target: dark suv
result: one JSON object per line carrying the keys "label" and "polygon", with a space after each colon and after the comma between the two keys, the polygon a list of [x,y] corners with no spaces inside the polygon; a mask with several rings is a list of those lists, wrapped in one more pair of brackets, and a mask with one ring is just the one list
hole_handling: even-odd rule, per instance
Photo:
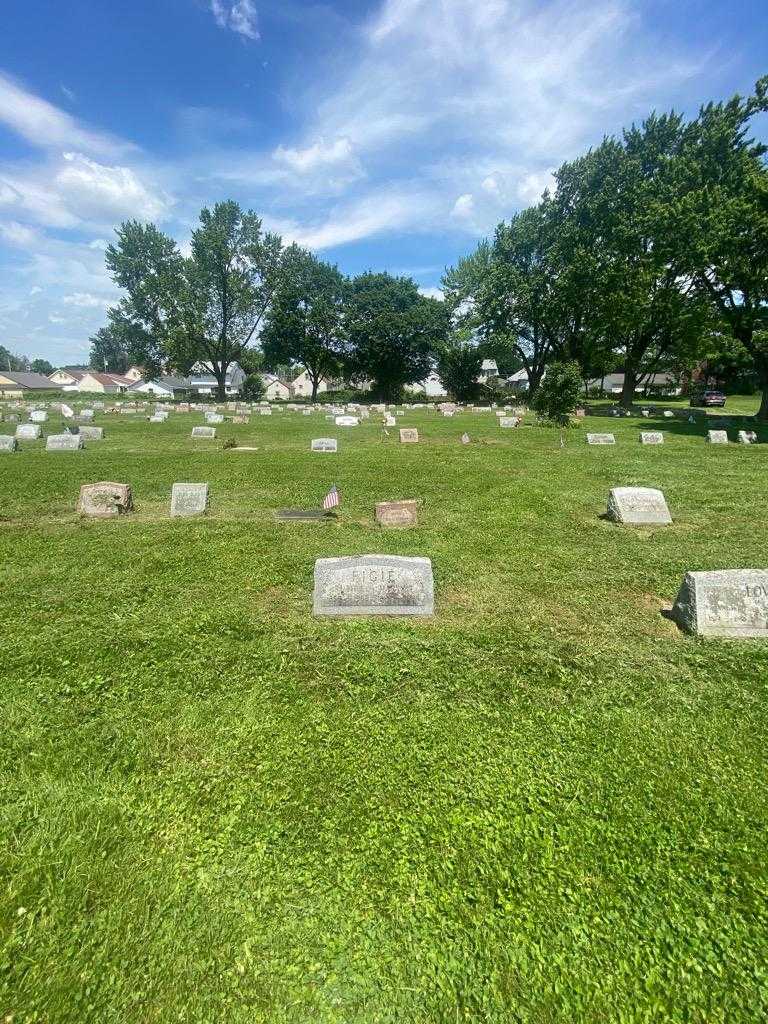
{"label": "dark suv", "polygon": [[706,389],[691,396],[690,401],[690,406],[717,407],[724,407],[726,403],[726,396],[722,391]]}

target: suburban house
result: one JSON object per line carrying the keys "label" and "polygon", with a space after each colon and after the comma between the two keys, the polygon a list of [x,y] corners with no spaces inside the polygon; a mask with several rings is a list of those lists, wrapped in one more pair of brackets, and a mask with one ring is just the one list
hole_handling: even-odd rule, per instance
{"label": "suburban house", "polygon": [[48,390],[56,390],[56,386],[48,377],[38,373],[29,372],[3,371],[0,375],[0,393],[8,396],[19,397],[30,392]]}
{"label": "suburban house", "polygon": [[447,392],[441,380],[436,371],[432,371],[424,381],[417,383],[405,385],[405,390],[415,395],[423,395],[427,397],[443,397],[447,396]]}
{"label": "suburban house", "polygon": [[79,386],[80,381],[88,372],[88,370],[72,367],[62,367],[52,372],[49,376],[49,380],[64,390],[76,390]]}
{"label": "suburban house", "polygon": [[171,376],[161,376],[146,382],[140,378],[132,383],[128,389],[128,394],[144,394],[173,399],[180,394],[185,394],[190,390],[189,379]]}
{"label": "suburban house", "polygon": [[[670,396],[680,395],[682,391],[681,384],[674,376],[666,372],[659,372],[654,374],[641,376],[635,386],[635,394],[644,394],[648,392],[654,392]],[[604,378],[598,378],[588,381],[589,392],[602,392],[612,395],[620,395],[623,391],[625,376],[623,372],[607,374]]]}
{"label": "suburban house", "polygon": [[88,371],[81,379],[76,390],[80,392],[117,394],[125,392],[133,382],[122,375],[102,373],[94,371]]}
{"label": "suburban house", "polygon": [[493,377],[498,377],[499,375],[498,367],[496,361],[492,359],[483,359],[481,366],[481,370],[477,380],[483,383]]}
{"label": "suburban house", "polygon": [[[202,362],[198,362],[192,367],[188,380],[188,387],[190,391],[201,395],[211,395],[216,394],[218,382],[210,366]],[[228,368],[225,379],[225,393],[229,396],[235,396],[239,394],[246,377],[245,373],[237,362],[233,362]]]}
{"label": "suburban house", "polygon": [[[312,398],[312,382],[308,372],[305,368],[292,382],[290,386],[294,397],[301,398]],[[317,393],[320,394],[329,390],[329,385],[327,381],[321,378],[318,383]]]}
{"label": "suburban house", "polygon": [[271,401],[287,401],[293,397],[293,393],[292,386],[283,381],[273,374],[265,373],[260,375],[265,387],[264,399]]}
{"label": "suburban house", "polygon": [[143,372],[141,368],[133,365],[125,372],[124,376],[128,379],[134,381],[138,381],[142,380]]}

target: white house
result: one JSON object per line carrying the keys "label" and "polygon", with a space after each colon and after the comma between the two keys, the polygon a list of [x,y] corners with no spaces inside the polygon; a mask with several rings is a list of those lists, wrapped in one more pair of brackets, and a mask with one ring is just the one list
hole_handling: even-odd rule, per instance
{"label": "white house", "polygon": [[189,384],[188,379],[168,376],[162,376],[149,381],[144,381],[140,378],[127,389],[130,394],[149,394],[166,398],[175,398],[178,392],[185,392],[189,390]]}
{"label": "white house", "polygon": [[[646,390],[672,396],[676,396],[682,394],[682,388],[680,382],[668,372],[659,372],[649,376],[645,375],[638,380],[634,390],[636,394],[643,394]],[[588,382],[590,392],[596,392],[602,390],[605,394],[614,395],[620,395],[623,390],[625,376],[623,372],[607,374],[604,378],[597,378]]]}
{"label": "white house", "polygon": [[101,393],[124,393],[133,382],[122,375],[101,373],[94,371],[88,371],[80,380],[77,388],[78,392]]}
{"label": "white house", "polygon": [[49,379],[56,385],[66,390],[77,390],[79,383],[88,371],[84,370],[66,367],[62,367],[54,371],[49,375]]}
{"label": "white house", "polygon": [[481,370],[477,380],[484,382],[493,377],[497,377],[499,374],[498,367],[496,361],[492,359],[485,359],[482,361]]}
{"label": "white house", "polygon": [[[306,368],[291,382],[291,389],[294,397],[299,398],[312,398],[312,381]],[[318,381],[317,393],[320,394],[329,391],[329,384],[322,378]]]}
{"label": "white house", "polygon": [[[198,362],[191,369],[189,379],[189,390],[202,395],[216,394],[218,383],[211,366],[203,362]],[[238,363],[234,362],[228,367],[225,379],[225,393],[229,396],[235,396],[239,394],[246,375]]]}
{"label": "white house", "polygon": [[405,385],[405,390],[418,395],[424,395],[427,397],[443,397],[447,396],[447,392],[441,380],[436,371],[432,371],[424,381],[417,383]]}
{"label": "white house", "polygon": [[293,397],[292,387],[273,374],[265,373],[260,375],[265,387],[264,399],[271,401],[286,401]]}

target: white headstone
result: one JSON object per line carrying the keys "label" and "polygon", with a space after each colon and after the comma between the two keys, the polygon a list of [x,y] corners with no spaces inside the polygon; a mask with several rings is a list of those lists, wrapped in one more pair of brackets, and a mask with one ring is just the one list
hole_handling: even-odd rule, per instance
{"label": "white headstone", "polygon": [[641,443],[644,445],[661,445],[664,441],[663,433],[659,432],[641,432],[640,437]]}
{"label": "white headstone", "polygon": [[615,522],[629,525],[660,526],[672,524],[672,519],[663,494],[660,490],[642,487],[620,487],[610,490],[607,511],[608,518]]}
{"label": "white headstone", "polygon": [[193,439],[215,439],[216,435],[216,430],[214,427],[204,426],[194,426],[191,435]]}
{"label": "white headstone", "polygon": [[5,435],[0,435],[0,453],[17,451],[18,445],[15,436]]}
{"label": "white headstone", "polygon": [[20,440],[36,440],[40,438],[42,433],[40,425],[33,423],[26,423],[24,424],[20,424],[16,427],[15,434],[16,438]]}
{"label": "white headstone", "polygon": [[412,428],[401,428],[399,432],[400,440],[401,443],[418,443],[419,439],[418,429]]}
{"label": "white headstone", "polygon": [[104,435],[104,429],[101,427],[90,425],[81,425],[78,430],[79,436],[85,440],[102,440]]}
{"label": "white headstone", "polygon": [[78,434],[65,433],[57,435],[49,435],[46,440],[46,451],[69,451],[78,450],[84,448],[83,437]]}
{"label": "white headstone", "polygon": [[207,483],[174,483],[172,487],[170,515],[174,517],[191,517],[206,514],[208,502],[209,487]]}
{"label": "white headstone", "polygon": [[707,441],[712,444],[728,444],[728,438],[727,431],[723,430],[708,430]]}
{"label": "white headstone", "polygon": [[104,481],[98,483],[82,484],[76,510],[86,516],[98,518],[113,518],[129,511],[133,508],[131,486],[120,483]]}
{"label": "white headstone", "polygon": [[615,436],[611,433],[587,433],[586,437],[588,445],[611,445],[615,444]]}
{"label": "white headstone", "polygon": [[427,558],[374,554],[360,556],[318,559],[315,564],[314,615],[328,616],[387,615],[428,616],[434,614],[434,588],[431,561]]}
{"label": "white headstone", "polygon": [[41,424],[47,421],[48,417],[48,413],[43,410],[35,410],[30,413],[30,421],[33,423]]}
{"label": "white headstone", "polygon": [[335,423],[337,426],[348,427],[355,427],[359,425],[359,420],[357,417],[348,415],[340,415],[335,417]]}
{"label": "white headstone", "polygon": [[743,638],[768,638],[768,570],[734,569],[726,570],[687,572],[672,611],[672,617],[685,629],[700,636]]}
{"label": "white headstone", "polygon": [[511,417],[503,416],[499,418],[498,423],[501,428],[512,428],[517,427],[519,422],[516,417]]}
{"label": "white headstone", "polygon": [[333,438],[317,438],[311,440],[311,451],[326,452],[337,452],[337,439]]}

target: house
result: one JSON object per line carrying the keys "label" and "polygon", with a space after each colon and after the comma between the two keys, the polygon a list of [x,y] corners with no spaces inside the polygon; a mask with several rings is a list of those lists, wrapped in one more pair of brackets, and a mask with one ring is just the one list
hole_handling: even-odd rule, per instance
{"label": "house", "polygon": [[143,372],[141,368],[134,365],[127,370],[124,375],[128,379],[134,381],[141,381],[143,378]]}
{"label": "house", "polygon": [[447,392],[441,380],[436,371],[432,371],[424,381],[417,383],[405,385],[405,390],[418,395],[423,395],[427,397],[443,397],[447,396]]}
{"label": "house", "polygon": [[490,378],[499,376],[498,366],[494,359],[483,359],[481,366],[481,370],[478,379],[481,382],[487,382]]}
{"label": "house", "polygon": [[265,373],[260,375],[265,387],[264,399],[271,401],[286,401],[293,397],[292,386],[281,380],[273,374]]}
{"label": "house", "polygon": [[0,393],[7,395],[20,396],[32,391],[57,390],[57,386],[48,377],[38,373],[28,372],[4,371],[0,373]]}
{"label": "house", "polygon": [[181,393],[185,393],[190,390],[189,379],[185,378],[169,376],[161,376],[146,382],[140,378],[128,387],[128,394],[146,394],[166,398],[175,398]]}
{"label": "house", "polygon": [[[305,368],[291,383],[291,389],[294,397],[299,398],[312,398],[312,381],[307,370]],[[329,383],[322,378],[318,381],[317,394],[323,393],[329,390]]]}
{"label": "house", "polygon": [[[670,396],[679,395],[683,392],[679,382],[672,374],[665,372],[659,372],[649,375],[641,376],[638,380],[635,387],[635,394],[644,394],[648,392],[655,392]],[[621,395],[624,385],[625,376],[623,372],[616,372],[588,381],[589,392],[603,392],[609,395]]]}
{"label": "house", "polygon": [[81,380],[86,374],[88,370],[75,367],[62,367],[52,372],[49,376],[49,380],[59,387],[65,390],[76,390]]}
{"label": "house", "polygon": [[[219,384],[210,365],[203,362],[198,362],[191,369],[189,379],[189,391],[202,395],[211,395],[216,393]],[[238,395],[247,376],[238,363],[232,362],[227,370],[225,380],[225,393],[229,396]]]}
{"label": "house", "polygon": [[133,382],[121,375],[102,373],[94,371],[88,371],[81,379],[77,388],[78,392],[99,393],[124,393]]}

